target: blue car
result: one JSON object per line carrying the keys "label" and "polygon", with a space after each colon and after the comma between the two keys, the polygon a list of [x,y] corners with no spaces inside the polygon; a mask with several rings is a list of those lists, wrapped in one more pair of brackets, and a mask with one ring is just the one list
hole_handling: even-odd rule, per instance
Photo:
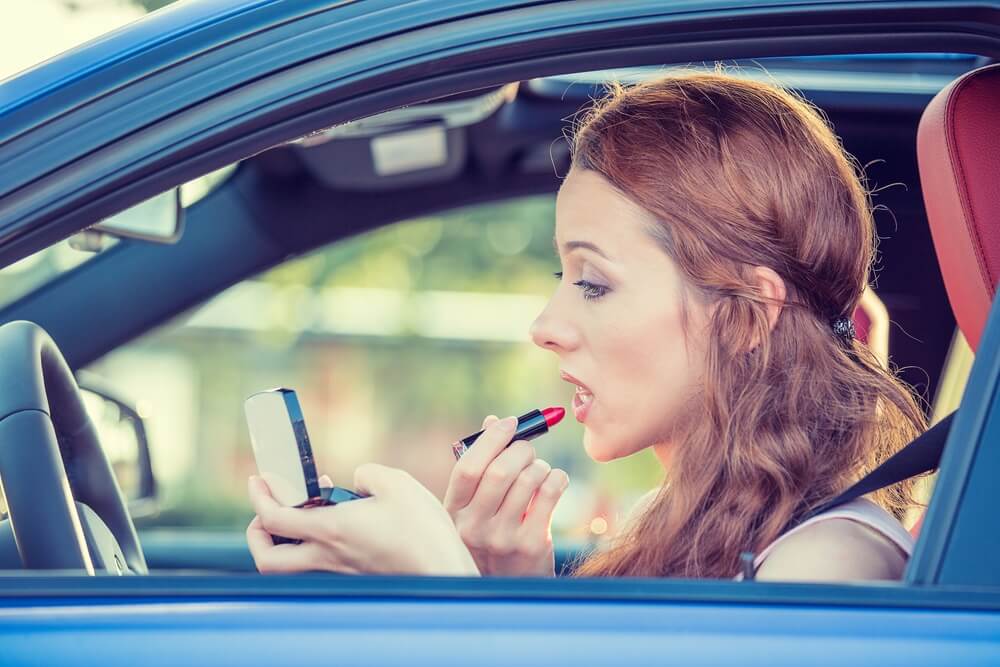
{"label": "blue car", "polygon": [[[189,0],[163,10],[0,83],[0,483],[7,509],[0,525],[0,664],[143,665],[214,664],[266,665],[329,661],[363,664],[853,664],[1000,664],[1000,543],[993,483],[1000,466],[1000,310],[993,306],[1000,220],[998,147],[1000,105],[977,114],[978,158],[963,167],[984,177],[949,185],[954,157],[927,141],[925,108],[956,80],[993,81],[1000,53],[1000,1],[770,1],[295,0]],[[561,137],[567,121],[611,80],[641,80],[672,66],[708,67],[720,59],[738,76],[765,77],[795,89],[826,113],[847,148],[877,179],[875,200],[882,243],[877,301],[860,314],[867,337],[928,400],[932,422],[954,413],[925,515],[912,517],[920,537],[903,581],[829,584],[667,579],[483,578],[256,574],[241,530],[252,515],[241,484],[254,467],[240,414],[243,397],[272,383],[297,385],[319,452],[347,483],[351,465],[384,454],[363,444],[378,437],[364,416],[381,409],[399,422],[438,409],[415,398],[435,393],[471,416],[517,398],[537,369],[524,360],[508,396],[478,376],[483,358],[511,360],[537,298],[516,292],[548,268],[552,200],[569,157]],[[596,499],[596,480],[557,535],[558,569],[565,572],[615,521]],[[432,488],[450,452],[399,450],[384,455],[410,463]],[[443,272],[458,283],[465,269],[492,286],[488,303],[434,283]],[[554,432],[553,456],[572,469],[571,439]],[[440,357],[452,371],[421,380],[422,365]],[[344,275],[378,276],[373,288],[356,288]],[[482,382],[482,398],[461,396],[466,381]],[[443,421],[456,437],[477,429]],[[538,399],[556,390],[539,380]]]}

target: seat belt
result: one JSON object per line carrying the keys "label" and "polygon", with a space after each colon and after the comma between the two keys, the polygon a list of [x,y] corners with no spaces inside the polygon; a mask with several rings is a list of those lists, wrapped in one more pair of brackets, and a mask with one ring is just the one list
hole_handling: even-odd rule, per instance
{"label": "seat belt", "polygon": [[952,412],[932,427],[916,438],[874,470],[835,498],[813,510],[801,520],[804,521],[830,509],[877,490],[887,487],[911,477],[936,469],[939,464],[955,412]]}

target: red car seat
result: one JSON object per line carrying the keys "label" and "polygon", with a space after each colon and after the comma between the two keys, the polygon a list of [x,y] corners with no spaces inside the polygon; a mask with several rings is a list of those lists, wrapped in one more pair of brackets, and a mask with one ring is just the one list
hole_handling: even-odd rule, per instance
{"label": "red car seat", "polygon": [[[990,65],[965,74],[938,93],[925,110],[918,127],[917,154],[924,201],[937,256],[950,303],[958,325],[974,352],[978,345],[1000,277],[1000,65]],[[916,536],[922,523],[922,516],[910,531]]]}

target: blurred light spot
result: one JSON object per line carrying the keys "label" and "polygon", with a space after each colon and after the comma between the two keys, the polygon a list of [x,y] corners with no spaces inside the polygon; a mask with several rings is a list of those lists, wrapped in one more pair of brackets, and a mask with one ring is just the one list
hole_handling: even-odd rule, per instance
{"label": "blurred light spot", "polygon": [[405,254],[397,250],[388,250],[363,259],[364,284],[376,287],[386,287],[391,286],[405,291],[409,289],[412,283],[412,277],[410,273],[408,258]]}
{"label": "blurred light spot", "polygon": [[531,239],[531,227],[519,221],[499,221],[487,223],[487,237],[491,245],[500,255],[516,255],[525,250]]}
{"label": "blurred light spot", "polygon": [[438,218],[424,218],[392,229],[392,233],[401,248],[410,255],[419,257],[425,255],[434,249],[442,237],[444,222]]}
{"label": "blurred light spot", "polygon": [[602,535],[606,533],[608,529],[608,522],[602,517],[595,517],[590,523],[590,532],[596,535]]}
{"label": "blurred light spot", "polygon": [[140,418],[147,419],[153,416],[154,412],[154,407],[152,401],[145,399],[139,399],[136,403],[136,412]]}

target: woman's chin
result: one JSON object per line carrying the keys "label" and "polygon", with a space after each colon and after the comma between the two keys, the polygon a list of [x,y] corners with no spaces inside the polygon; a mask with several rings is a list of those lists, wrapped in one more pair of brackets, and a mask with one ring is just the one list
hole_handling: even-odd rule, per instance
{"label": "woman's chin", "polygon": [[614,446],[608,447],[613,444],[596,437],[589,428],[585,428],[584,432],[583,441],[584,448],[588,456],[596,462],[603,463],[613,461],[621,456]]}
{"label": "woman's chin", "polygon": [[588,456],[596,462],[604,463],[628,457],[646,448],[649,444],[638,444],[644,442],[640,437],[609,439],[596,433],[589,427],[585,425],[583,437],[583,446]]}

